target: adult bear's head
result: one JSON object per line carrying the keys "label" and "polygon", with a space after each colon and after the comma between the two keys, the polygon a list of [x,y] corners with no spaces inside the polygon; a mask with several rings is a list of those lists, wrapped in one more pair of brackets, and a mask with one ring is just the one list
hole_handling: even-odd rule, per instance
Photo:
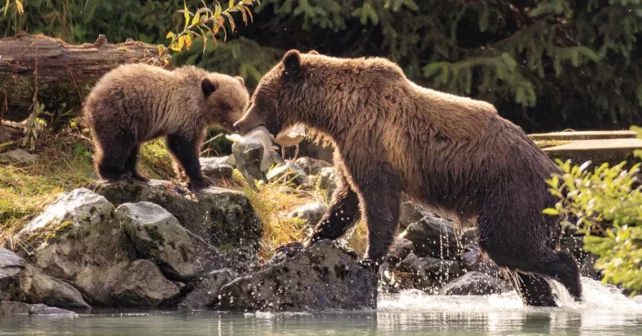
{"label": "adult bear's head", "polygon": [[[250,106],[242,118],[233,125],[240,134],[244,134],[260,126],[265,126],[272,134],[276,135],[284,129],[300,121],[297,115],[301,113],[301,103],[305,95],[310,93],[305,91],[306,71],[302,60],[302,56],[298,50],[291,50],[286,53],[281,61],[262,77],[252,97]],[[311,51],[309,55],[318,55],[317,51]]]}

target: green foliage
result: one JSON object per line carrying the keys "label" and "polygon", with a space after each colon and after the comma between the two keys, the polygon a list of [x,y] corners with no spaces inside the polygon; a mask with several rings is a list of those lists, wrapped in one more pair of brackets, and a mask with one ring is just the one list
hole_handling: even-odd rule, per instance
{"label": "green foliage", "polygon": [[[547,181],[551,193],[560,199],[554,207],[544,210],[545,214],[566,217],[564,225],[574,228],[585,234],[584,249],[600,256],[595,266],[602,269],[605,282],[620,284],[629,289],[635,294],[642,290],[642,189],[637,178],[640,168],[639,162],[626,170],[626,162],[611,167],[606,163],[598,167],[592,172],[586,171],[587,163],[580,166],[571,165],[571,163],[558,161],[563,174],[554,176]],[[638,137],[642,139],[642,128],[633,127],[638,133]],[[642,150],[634,153],[637,158],[642,158]],[[570,223],[569,218],[577,219],[576,223]]]}

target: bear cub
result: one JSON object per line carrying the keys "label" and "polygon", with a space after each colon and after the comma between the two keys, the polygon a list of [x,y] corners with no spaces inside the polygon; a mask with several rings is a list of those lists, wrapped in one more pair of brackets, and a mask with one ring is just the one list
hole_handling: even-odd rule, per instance
{"label": "bear cub", "polygon": [[178,67],[172,71],[145,64],[129,64],[119,66],[103,76],[91,91],[84,104],[84,115],[96,148],[94,159],[95,167],[99,177],[110,182],[132,178],[141,181],[149,181],[136,170],[140,145],[164,135],[178,176],[181,170],[187,175],[190,188],[201,188],[212,184],[202,174],[199,159],[199,153],[207,126],[217,126],[230,130],[232,123],[240,118],[249,104],[249,93],[242,78],[209,72],[193,66]]}

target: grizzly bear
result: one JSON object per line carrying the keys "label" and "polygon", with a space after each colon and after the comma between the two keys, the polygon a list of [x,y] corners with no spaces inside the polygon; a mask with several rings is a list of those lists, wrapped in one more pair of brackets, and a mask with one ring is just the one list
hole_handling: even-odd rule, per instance
{"label": "grizzly bear", "polygon": [[289,50],[276,66],[263,76],[252,96],[250,108],[234,126],[242,134],[263,124],[273,135],[297,123],[304,123],[314,132],[331,138],[335,147],[334,159],[339,181],[331,206],[302,247],[307,247],[321,239],[337,239],[362,217],[368,229],[368,244],[365,262],[376,270],[385,257],[394,238],[400,210],[400,195],[404,192],[436,213],[459,223],[475,223],[481,249],[498,265],[508,271],[514,279],[513,284],[526,305],[556,306],[547,278],[559,280],[576,300],[581,301],[581,285],[577,263],[568,253],[558,251],[561,228],[559,218],[542,214],[543,209],[554,206],[556,199],[548,191],[544,180],[560,170],[519,127],[501,117],[491,104],[420,87],[409,80],[395,63],[381,58],[338,58]]}
{"label": "grizzly bear", "polygon": [[84,103],[84,114],[96,147],[95,166],[99,176],[108,182],[132,178],[143,181],[148,181],[136,169],[140,144],[165,135],[168,148],[172,156],[177,174],[181,174],[181,168],[187,176],[190,188],[201,188],[212,184],[202,174],[199,159],[200,149],[207,126],[218,126],[229,130],[233,122],[241,118],[249,103],[249,93],[242,78],[209,72],[193,66],[180,67],[170,71],[154,66],[143,64],[128,64],[117,67],[106,74],[97,82]]}

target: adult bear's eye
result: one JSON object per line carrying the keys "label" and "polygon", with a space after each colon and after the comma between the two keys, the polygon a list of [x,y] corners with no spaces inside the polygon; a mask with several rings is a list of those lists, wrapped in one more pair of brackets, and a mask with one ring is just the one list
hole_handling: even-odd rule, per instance
{"label": "adult bear's eye", "polygon": [[231,110],[232,108],[230,104],[225,102],[223,102],[221,107],[223,108],[221,109],[227,110]]}

